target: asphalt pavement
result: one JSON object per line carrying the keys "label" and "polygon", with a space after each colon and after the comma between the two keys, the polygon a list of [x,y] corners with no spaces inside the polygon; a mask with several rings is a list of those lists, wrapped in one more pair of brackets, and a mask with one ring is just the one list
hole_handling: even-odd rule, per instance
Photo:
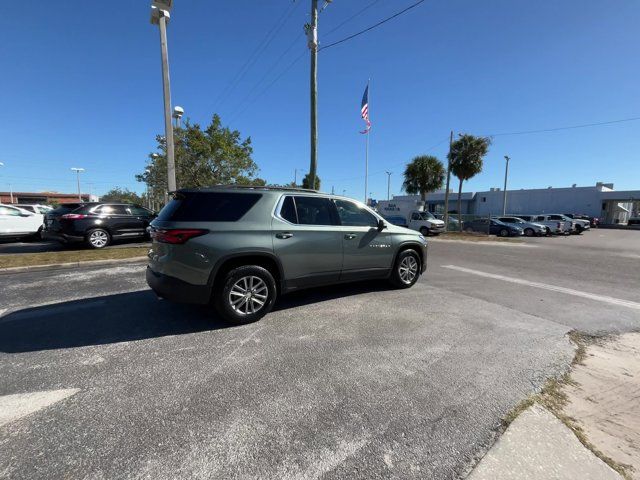
{"label": "asphalt pavement", "polygon": [[632,331],[640,328],[640,232],[597,230],[577,237],[529,239],[524,244],[473,244],[435,239],[431,242],[427,274],[412,289],[396,291],[377,281],[301,292],[281,298],[276,310],[256,324],[226,328],[208,309],[159,301],[146,287],[141,265],[0,275],[0,396],[41,393],[36,406],[0,427],[0,478],[413,478],[462,479],[495,441],[501,418],[521,399],[567,368],[574,353],[566,335],[572,329],[599,332]]}

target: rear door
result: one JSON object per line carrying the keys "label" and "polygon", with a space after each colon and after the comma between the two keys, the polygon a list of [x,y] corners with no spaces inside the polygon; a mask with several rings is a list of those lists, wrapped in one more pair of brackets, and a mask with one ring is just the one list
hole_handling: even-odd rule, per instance
{"label": "rear door", "polygon": [[93,212],[104,218],[105,225],[110,231],[113,236],[132,237],[140,235],[144,232],[142,220],[133,215],[127,210],[127,206],[114,204],[106,204],[96,208]]}
{"label": "rear door", "polygon": [[0,206],[0,235],[9,235],[21,232],[25,232],[26,230],[24,218],[20,216],[19,210],[6,206]]}
{"label": "rear door", "polygon": [[139,221],[139,228],[140,226],[139,234],[143,236],[146,232],[147,228],[154,217],[152,212],[140,206],[135,205],[131,205],[126,207],[128,213],[134,217]]}
{"label": "rear door", "polygon": [[334,205],[329,198],[303,195],[285,195],[279,201],[272,223],[273,244],[275,252],[281,263],[287,287],[291,289],[335,282],[339,279],[342,266],[342,232],[338,230],[338,220]]}
{"label": "rear door", "polygon": [[386,275],[391,267],[393,260],[393,236],[385,229],[378,231],[378,218],[362,206],[352,201],[338,199],[334,200],[340,220],[341,226],[343,250],[344,254],[341,279],[348,280],[363,278],[373,278]]}

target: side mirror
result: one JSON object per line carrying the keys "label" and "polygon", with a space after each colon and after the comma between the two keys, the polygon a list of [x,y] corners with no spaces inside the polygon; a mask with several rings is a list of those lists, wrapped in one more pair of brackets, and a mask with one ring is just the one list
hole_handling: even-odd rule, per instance
{"label": "side mirror", "polygon": [[382,231],[383,229],[387,228],[387,226],[385,222],[381,219],[378,220],[377,229],[378,231]]}

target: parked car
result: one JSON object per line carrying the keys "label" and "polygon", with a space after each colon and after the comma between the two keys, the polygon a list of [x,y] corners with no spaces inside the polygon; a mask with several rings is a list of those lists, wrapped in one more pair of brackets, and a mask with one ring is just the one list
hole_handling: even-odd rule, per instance
{"label": "parked car", "polygon": [[5,239],[19,239],[29,237],[37,236],[42,228],[42,216],[27,211],[11,205],[0,204],[0,238]]}
{"label": "parked car", "polygon": [[541,224],[526,221],[516,216],[504,216],[500,217],[496,217],[496,219],[504,223],[519,227],[523,230],[525,236],[539,236],[546,235],[547,231],[545,226]]}
{"label": "parked car", "polygon": [[393,215],[383,215],[383,218],[388,222],[394,225],[403,227],[408,228],[408,224],[406,218],[402,216],[398,215],[397,216]]}
{"label": "parked car", "polygon": [[571,221],[568,221],[561,217],[556,215],[552,219],[550,215],[526,215],[518,214],[518,217],[526,221],[540,224],[545,226],[547,230],[547,234],[566,235],[570,234],[574,227],[573,226]]}
{"label": "parked car", "polygon": [[502,237],[515,236],[520,236],[524,234],[523,228],[505,223],[495,219],[480,218],[473,220],[464,222],[464,230],[469,233],[473,232],[488,233],[486,234],[497,235]]}
{"label": "parked car", "polygon": [[591,226],[591,222],[589,217],[583,218],[586,217],[582,215],[570,214],[564,214],[564,216],[570,219],[575,223],[576,231],[577,233],[581,233],[587,230],[590,230]]}
{"label": "parked car", "polygon": [[33,213],[39,214],[43,215],[54,209],[52,207],[47,205],[35,204],[16,204],[15,206]]}
{"label": "parked car", "polygon": [[159,296],[170,300],[201,304],[213,303],[220,316],[233,323],[245,323],[258,320],[271,310],[278,295],[304,288],[367,279],[386,279],[399,288],[411,288],[426,269],[427,245],[425,238],[417,232],[391,224],[363,204],[346,198],[299,189],[270,187],[219,187],[179,190],[151,224],[152,244],[146,276],[148,284]]}
{"label": "parked car", "polygon": [[629,225],[640,225],[640,217],[630,217],[627,223]]}
{"label": "parked car", "polygon": [[149,224],[155,216],[151,211],[138,205],[114,203],[90,203],[80,203],[64,204],[49,212],[45,216],[45,225],[42,236],[47,239],[53,239],[65,243],[83,242],[91,248],[104,248],[116,240],[146,237]]}

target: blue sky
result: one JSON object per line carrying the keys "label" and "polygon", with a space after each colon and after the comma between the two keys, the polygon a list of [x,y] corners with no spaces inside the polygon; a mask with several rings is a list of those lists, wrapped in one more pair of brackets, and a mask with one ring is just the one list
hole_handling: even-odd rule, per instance
{"label": "blue sky", "polygon": [[[425,152],[445,159],[449,131],[486,134],[558,127],[640,117],[640,28],[640,3],[634,0],[576,0],[531,2],[508,0],[430,0],[373,31],[319,53],[319,173],[325,189],[363,198],[364,140],[358,107],[367,78],[371,78],[370,190],[375,198],[386,197],[386,170],[392,170],[392,193],[400,194],[402,166],[414,156]],[[0,190],[44,190],[75,191],[75,178],[69,167],[84,167],[83,181],[97,194],[117,185],[143,191],[132,176],[143,169],[148,153],[154,149],[154,135],[163,131],[161,74],[158,29],[149,23],[149,2],[132,0],[103,2],[71,1],[49,3],[33,0],[4,4],[0,24],[0,52],[2,104],[0,115]],[[292,181],[295,167],[307,171],[309,159],[308,59],[301,27],[307,21],[310,0],[175,0],[168,32],[173,102],[182,106],[193,122],[206,124],[214,112],[244,135],[251,136],[261,176],[274,184]],[[600,181],[614,182],[617,189],[639,188],[640,120],[625,123],[547,133],[496,137],[482,172],[464,188],[477,191],[503,185],[504,155],[510,155],[510,188],[587,185]],[[381,0],[333,32],[327,33],[374,0],[335,0],[320,16],[319,39],[325,45],[373,24],[408,5],[415,0]],[[227,86],[280,18],[287,21],[244,76],[231,90]],[[300,54],[300,60],[282,74]]]}

